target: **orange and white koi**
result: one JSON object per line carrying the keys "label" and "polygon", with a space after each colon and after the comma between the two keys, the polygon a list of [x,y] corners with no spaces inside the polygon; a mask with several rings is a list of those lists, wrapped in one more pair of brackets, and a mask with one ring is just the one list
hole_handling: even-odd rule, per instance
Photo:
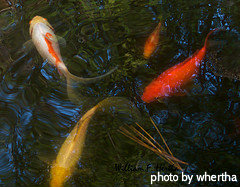
{"label": "orange and white koi", "polygon": [[30,23],[30,27],[29,31],[32,38],[32,40],[37,50],[41,56],[45,59],[47,59],[50,64],[54,66],[58,69],[59,74],[63,74],[66,78],[69,83],[71,79],[72,80],[77,81],[83,83],[91,83],[99,80],[105,77],[110,74],[117,69],[115,68],[111,70],[105,74],[97,77],[90,78],[86,78],[78,77],[70,73],[64,63],[61,56],[58,41],[53,28],[46,19],[40,16],[36,16],[28,23]]}
{"label": "orange and white koi", "polygon": [[208,39],[211,34],[218,29],[214,29],[208,33],[207,37],[206,37],[204,45],[201,50],[196,51],[193,55],[184,61],[174,66],[162,73],[159,77],[155,79],[146,87],[142,96],[142,100],[148,103],[153,101],[157,98],[161,98],[165,97],[172,96],[177,92],[179,88],[186,84],[194,77],[198,74],[200,65],[206,53],[208,43]]}
{"label": "orange and white koi", "polygon": [[145,59],[148,59],[150,57],[157,47],[159,40],[159,35],[161,26],[161,22],[159,22],[157,26],[148,38],[145,44],[144,48],[144,52],[143,54]]}

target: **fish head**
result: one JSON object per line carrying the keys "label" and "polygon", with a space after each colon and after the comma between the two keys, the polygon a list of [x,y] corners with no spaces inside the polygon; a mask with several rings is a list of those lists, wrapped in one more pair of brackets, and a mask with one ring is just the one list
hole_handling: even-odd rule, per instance
{"label": "fish head", "polygon": [[57,165],[53,165],[52,169],[51,167],[51,172],[50,187],[62,187],[64,186],[64,182],[70,177],[71,171],[68,169]]}
{"label": "fish head", "polygon": [[30,30],[29,28],[30,35],[31,35],[33,28],[36,24],[40,23],[44,24],[53,30],[52,26],[50,24],[47,20],[47,19],[40,16],[36,16],[29,22],[30,26]]}
{"label": "fish head", "polygon": [[161,77],[159,77],[151,82],[145,89],[141,98],[144,102],[148,103],[152,102],[157,99],[168,97],[171,95],[172,91],[171,85],[169,84],[168,80],[165,79],[160,76]]}
{"label": "fish head", "polygon": [[153,101],[161,95],[161,90],[162,86],[158,84],[157,85],[155,81],[154,80],[151,84],[146,87],[141,98],[144,102],[149,103]]}

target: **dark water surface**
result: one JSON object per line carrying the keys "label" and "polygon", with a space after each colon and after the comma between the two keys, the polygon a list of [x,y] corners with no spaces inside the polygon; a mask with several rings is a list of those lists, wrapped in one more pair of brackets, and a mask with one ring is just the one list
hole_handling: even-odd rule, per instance
{"label": "dark water surface", "polygon": [[[0,13],[0,164],[0,186],[49,186],[50,167],[65,139],[83,114],[104,98],[112,96],[124,97],[132,101],[141,113],[141,124],[156,140],[161,141],[159,136],[149,121],[149,116],[154,120],[175,156],[190,164],[184,167],[185,173],[194,175],[207,173],[216,175],[226,172],[232,175],[237,175],[239,180],[240,168],[240,147],[239,143],[240,129],[240,93],[239,86],[240,58],[240,23],[239,0],[224,0],[218,1],[196,0],[170,0],[166,1],[156,0],[145,1],[113,0],[98,1],[94,0],[22,0],[7,1],[13,8]],[[65,186],[136,186],[150,185],[150,174],[157,174],[154,168],[157,164],[166,167],[170,166],[154,153],[135,143],[121,134],[116,130],[122,125],[134,122],[125,111],[115,113],[113,107],[113,112],[100,112],[94,116],[88,131],[83,154],[72,177],[66,182]],[[55,30],[56,34],[66,39],[66,46],[61,46],[61,53],[69,71],[76,75],[84,77],[94,77],[105,73],[117,65],[119,69],[106,79],[90,85],[83,85],[75,90],[80,96],[70,100],[67,95],[65,79],[60,77],[55,67],[50,65],[39,55],[35,49],[23,52],[22,47],[23,43],[30,39],[29,32],[29,21],[37,15],[47,18]],[[211,29],[223,27],[227,31],[217,32],[211,36],[212,43],[202,64],[199,76],[195,79],[190,87],[186,96],[168,98],[161,102],[144,103],[141,99],[144,88],[163,71],[184,60],[203,46],[206,35]],[[149,60],[145,60],[142,55],[145,41],[157,24],[161,19],[163,27],[160,36],[160,43],[157,50]],[[117,171],[115,165],[127,163],[139,167],[145,168],[149,163],[152,167],[150,171]],[[198,182],[194,180],[191,185],[216,186],[238,186],[239,182]],[[179,181],[174,183],[168,182],[161,182],[158,184],[171,186],[187,184]],[[180,172],[164,169],[163,174],[175,173],[180,176]],[[1,9],[8,7],[5,1],[0,0]]]}

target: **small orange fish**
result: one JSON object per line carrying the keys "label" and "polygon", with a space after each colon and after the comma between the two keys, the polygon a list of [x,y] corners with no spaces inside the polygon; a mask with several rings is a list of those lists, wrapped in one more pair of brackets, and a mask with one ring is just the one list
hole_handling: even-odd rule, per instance
{"label": "small orange fish", "polygon": [[210,31],[207,36],[205,40],[205,43],[201,50],[196,51],[193,55],[184,61],[174,66],[162,73],[159,77],[155,79],[146,87],[142,96],[142,100],[148,103],[153,101],[157,98],[161,98],[170,96],[175,95],[179,88],[180,88],[191,80],[194,76],[198,74],[200,65],[202,60],[205,56],[208,43],[208,39],[211,34],[218,29],[213,29],[215,30]]}
{"label": "small orange fish", "polygon": [[144,53],[143,54],[145,59],[148,59],[152,54],[155,50],[158,44],[159,40],[159,34],[161,26],[161,22],[159,22],[157,26],[148,38],[145,44],[144,51]]}

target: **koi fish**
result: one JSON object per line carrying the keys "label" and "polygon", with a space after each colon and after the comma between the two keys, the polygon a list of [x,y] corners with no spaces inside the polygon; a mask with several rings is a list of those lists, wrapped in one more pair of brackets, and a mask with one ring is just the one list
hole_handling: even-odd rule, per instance
{"label": "koi fish", "polygon": [[103,100],[96,105],[85,113],[75,126],[66,139],[60,149],[57,156],[56,160],[54,161],[50,171],[51,178],[50,181],[50,187],[63,187],[64,183],[70,178],[81,156],[83,150],[84,144],[86,138],[86,134],[89,123],[94,114],[102,108],[104,112],[108,112],[108,111],[112,112],[113,107],[115,111],[119,111],[122,113],[124,110],[126,114],[131,116],[131,117],[136,119],[140,119],[140,114],[137,108],[128,100],[124,98],[118,97],[110,97]]}
{"label": "koi fish", "polygon": [[153,101],[157,98],[161,98],[165,97],[172,96],[178,92],[181,87],[187,83],[198,74],[200,65],[203,58],[204,58],[208,44],[208,39],[211,34],[218,29],[213,29],[215,30],[210,31],[207,36],[205,40],[204,46],[200,50],[196,51],[193,55],[184,61],[174,66],[162,73],[159,77],[154,80],[146,87],[142,96],[142,100],[148,103]]}
{"label": "koi fish", "polygon": [[51,176],[50,185],[50,187],[63,187],[64,182],[69,178],[70,178],[79,159],[81,155],[83,148],[86,136],[86,132],[88,127],[88,125],[92,117],[96,111],[98,107],[98,105],[97,105],[91,109],[79,120],[77,124],[71,132],[61,147],[56,159],[54,162],[50,172]]}
{"label": "koi fish", "polygon": [[41,56],[45,59],[47,59],[50,64],[56,67],[60,75],[62,75],[63,74],[66,78],[68,83],[72,80],[82,83],[92,83],[101,79],[107,76],[113,72],[117,69],[117,67],[102,75],[97,77],[90,78],[86,78],[78,77],[70,73],[64,63],[61,56],[58,41],[53,28],[46,19],[40,16],[36,16],[28,23],[30,23],[30,27],[29,31],[33,42],[37,50]]}
{"label": "koi fish", "polygon": [[143,54],[145,59],[148,59],[152,54],[155,50],[158,44],[159,40],[159,34],[161,26],[161,22],[159,22],[157,26],[148,38],[145,44],[144,51],[144,53]]}

